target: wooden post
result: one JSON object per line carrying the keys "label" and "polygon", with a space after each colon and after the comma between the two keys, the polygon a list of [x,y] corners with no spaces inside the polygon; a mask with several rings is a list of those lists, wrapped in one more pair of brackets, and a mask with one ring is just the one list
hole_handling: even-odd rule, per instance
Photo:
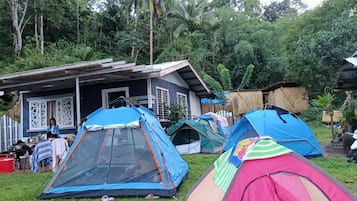
{"label": "wooden post", "polygon": [[13,124],[12,126],[13,120],[7,116],[5,117],[8,118],[9,132],[9,139],[11,143],[12,146],[13,140]]}
{"label": "wooden post", "polygon": [[7,134],[6,136],[7,130],[6,121],[6,117],[4,114],[3,119],[3,124],[4,138],[4,146],[5,150],[4,148],[5,152],[7,149],[7,140],[8,142],[7,138]]}
{"label": "wooden post", "polygon": [[76,109],[77,125],[77,131],[81,130],[80,129],[81,118],[80,103],[80,92],[79,77],[77,77],[76,80]]}

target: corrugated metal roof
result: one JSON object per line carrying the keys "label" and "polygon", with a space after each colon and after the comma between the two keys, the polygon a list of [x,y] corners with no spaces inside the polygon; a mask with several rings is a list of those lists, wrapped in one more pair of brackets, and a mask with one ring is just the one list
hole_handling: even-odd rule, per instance
{"label": "corrugated metal roof", "polygon": [[209,95],[210,91],[193,67],[187,60],[168,62],[151,65],[137,65],[134,63],[127,63],[124,61],[114,61],[110,58],[101,60],[80,62],[76,63],[50,67],[41,68],[32,70],[14,73],[0,76],[0,90],[9,91],[39,91],[60,89],[74,87],[75,79],[79,77],[81,85],[87,85],[106,82],[116,82],[132,80],[144,79],[148,78],[161,77],[173,72],[178,72],[187,83],[189,86],[190,90],[194,91],[199,97],[205,97]]}
{"label": "corrugated metal roof", "polygon": [[355,57],[350,57],[345,59],[346,61],[352,64],[356,67],[357,67],[357,56]]}
{"label": "corrugated metal roof", "polygon": [[340,68],[339,77],[338,81],[336,83],[335,89],[350,90],[356,90],[357,88],[357,51],[353,53],[351,57],[345,58],[346,63]]}

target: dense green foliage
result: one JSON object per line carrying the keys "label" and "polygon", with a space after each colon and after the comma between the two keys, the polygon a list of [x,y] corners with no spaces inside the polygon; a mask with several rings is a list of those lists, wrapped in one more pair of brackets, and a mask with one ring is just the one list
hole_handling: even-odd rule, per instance
{"label": "dense green foliage", "polygon": [[179,104],[174,104],[169,107],[170,114],[169,112],[169,117],[170,123],[171,125],[176,123],[181,119],[183,119],[188,118],[186,114],[187,114],[187,108],[186,108]]}
{"label": "dense green foliage", "polygon": [[[284,80],[295,81],[307,87],[310,96],[315,97],[323,92],[324,86],[333,86],[336,81],[338,69],[341,65],[344,58],[350,56],[357,48],[357,16],[350,13],[356,5],[356,0],[325,0],[323,4],[313,10],[306,11],[300,0],[286,0],[265,5],[258,0],[154,0],[155,5],[151,7],[154,14],[153,23],[153,55],[155,63],[175,60],[188,59],[200,74],[208,79],[213,90],[247,88],[263,88],[275,82]],[[0,66],[2,74],[84,60],[110,57],[148,65],[150,56],[150,1],[129,0],[49,0],[9,0],[0,2]],[[18,19],[22,33],[22,45],[19,56],[15,56],[13,17],[10,1],[18,4]],[[218,87],[211,80],[216,80],[222,87]],[[222,72],[219,66],[225,67]]]}
{"label": "dense green foliage", "polygon": [[231,78],[229,69],[226,68],[223,64],[219,64],[217,67],[218,72],[220,77],[221,84],[223,88],[223,90],[228,90],[232,89]]}
{"label": "dense green foliage", "polygon": [[299,116],[303,121],[307,122],[311,122],[315,124],[317,124],[321,123],[322,113],[322,109],[317,107],[309,107],[309,108],[300,114]]}
{"label": "dense green foliage", "polygon": [[[321,96],[320,95],[315,99],[313,99],[313,103],[324,111],[330,116],[330,125],[333,125],[334,123],[333,118],[335,106],[336,96],[333,94],[329,92],[328,92]],[[333,137],[335,135],[334,126],[331,126],[331,133]]]}

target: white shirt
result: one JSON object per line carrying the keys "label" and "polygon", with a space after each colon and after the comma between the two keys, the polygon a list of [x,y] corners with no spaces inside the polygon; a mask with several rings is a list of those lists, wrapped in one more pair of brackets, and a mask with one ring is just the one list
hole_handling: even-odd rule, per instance
{"label": "white shirt", "polygon": [[63,158],[64,154],[67,152],[68,148],[68,143],[65,139],[61,138],[55,138],[52,142],[51,146],[53,155],[56,156],[56,155],[61,157],[59,158]]}

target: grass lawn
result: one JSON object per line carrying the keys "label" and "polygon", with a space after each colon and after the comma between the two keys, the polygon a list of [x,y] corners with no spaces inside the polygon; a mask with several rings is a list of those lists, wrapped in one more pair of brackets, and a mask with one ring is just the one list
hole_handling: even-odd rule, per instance
{"label": "grass lawn", "polygon": [[[9,174],[0,174],[0,201],[28,201],[37,200],[36,198],[39,196],[52,175],[52,173],[40,173],[36,174],[28,173],[23,174],[21,173],[13,173]],[[214,154],[195,154],[193,155],[185,155],[184,158],[188,163],[190,167],[190,170],[183,184],[179,187],[178,192],[176,196],[177,200],[184,201],[187,193],[194,184],[201,176],[213,163],[220,155]],[[96,201],[101,200],[97,198],[95,199],[51,199],[54,201],[72,201],[76,200],[85,201]],[[141,198],[120,198],[119,201],[133,201],[146,200]],[[164,199],[160,197],[160,200],[174,200],[170,198]]]}
{"label": "grass lawn", "polygon": [[[49,180],[53,173],[42,173],[36,174],[28,173],[24,174],[20,173],[13,173],[11,174],[0,174],[0,201],[29,201],[36,200]],[[346,187],[357,195],[357,164],[353,164],[347,163],[344,157],[336,158],[318,158],[312,159],[313,162],[322,168],[339,181]],[[186,200],[186,195],[189,190],[201,176],[212,164],[219,155],[199,154],[193,155],[185,155],[184,158],[188,163],[190,167],[190,170],[185,180],[178,190],[176,198],[181,201]],[[331,134],[329,128],[317,125],[311,125],[319,141],[323,143],[328,143],[331,139]],[[55,201],[66,201],[71,200],[86,201],[101,200],[97,198],[95,199],[52,199]],[[120,198],[116,200],[127,201],[133,201],[146,200],[142,198]],[[172,199],[159,199],[162,200],[174,200]],[[352,181],[355,183],[348,183]]]}
{"label": "grass lawn", "polygon": [[[357,164],[353,163],[347,163],[345,157],[332,157],[328,158],[324,157],[320,157],[312,159],[313,162],[326,171],[333,177],[336,179],[357,196]],[[319,142],[323,145],[330,143],[332,136],[331,128],[329,128],[315,122],[315,123],[309,125],[313,130],[316,137]]]}

